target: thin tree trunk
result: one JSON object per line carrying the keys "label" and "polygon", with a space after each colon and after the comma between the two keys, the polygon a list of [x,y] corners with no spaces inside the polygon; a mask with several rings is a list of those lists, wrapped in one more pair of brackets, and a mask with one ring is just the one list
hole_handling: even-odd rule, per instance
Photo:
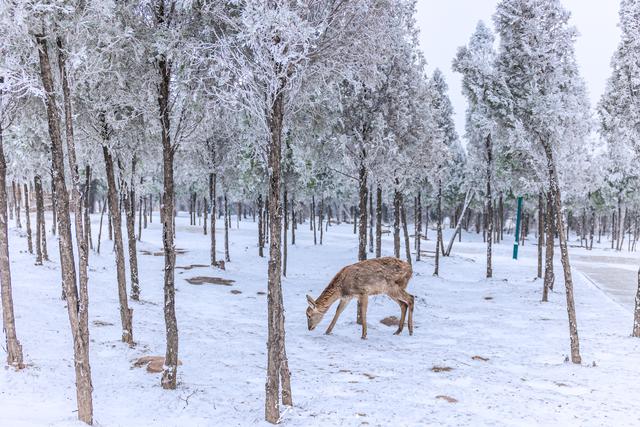
{"label": "thin tree trunk", "polygon": [[296,236],[295,231],[297,227],[296,225],[295,204],[294,200],[294,196],[292,196],[291,199],[291,245],[295,245],[295,238]]}
{"label": "thin tree trunk", "polygon": [[396,258],[400,258],[400,231],[401,219],[400,215],[401,203],[401,195],[398,190],[394,190],[394,221],[393,228],[394,250],[394,255]]}
{"label": "thin tree trunk", "polygon": [[373,192],[371,188],[368,190],[369,196],[369,252],[372,253],[374,252],[374,222],[373,199]]}
{"label": "thin tree trunk", "polygon": [[264,227],[263,214],[264,216],[263,207],[263,203],[262,194],[259,194],[257,202],[258,208],[258,248],[260,257],[264,257]]}
{"label": "thin tree trunk", "polygon": [[[107,181],[110,217],[113,225],[113,230],[118,292],[122,330],[122,341],[133,346],[132,319],[132,311],[128,306],[125,266],[123,238],[122,233],[122,220],[118,202],[113,158],[107,146],[108,130],[105,128],[105,142],[103,145],[103,152]],[[102,123],[106,127],[106,123]]]}
{"label": "thin tree trunk", "polygon": [[54,173],[52,169],[50,172],[51,176],[51,189],[52,211],[52,227],[51,231],[53,235],[56,235],[57,229],[57,212],[58,210],[56,206],[57,204],[57,197],[55,185]]}
{"label": "thin tree trunk", "polygon": [[224,236],[225,260],[225,262],[230,262],[229,243],[229,239],[230,217],[228,203],[228,199],[226,191],[224,193],[224,219],[225,223]]}
{"label": "thin tree trunk", "polygon": [[84,216],[84,228],[86,244],[88,249],[93,249],[92,235],[91,228],[90,214],[93,209],[92,204],[93,199],[91,196],[91,169],[89,165],[86,165],[85,170],[85,190],[84,199],[85,203]]}
{"label": "thin tree trunk", "polygon": [[411,265],[412,264],[410,246],[410,241],[408,229],[406,210],[406,207],[404,203],[404,198],[400,192],[400,205],[402,224],[404,238],[405,248],[405,253],[407,262]]}
{"label": "thin tree trunk", "polygon": [[33,254],[33,243],[30,216],[29,192],[27,183],[23,184],[24,191],[25,211],[25,217],[27,237],[28,251],[31,254]]}
{"label": "thin tree trunk", "polygon": [[[135,171],[136,159],[134,155],[132,163],[132,174],[130,184],[131,188],[127,190],[127,183],[123,177],[121,187],[124,194],[124,205],[128,243],[128,249],[130,270],[131,290],[131,298],[138,302],[140,293],[138,269],[136,244],[135,229],[135,215],[136,211],[135,202],[135,188],[132,186],[135,178]],[[124,169],[120,166],[121,177],[124,175]]]}
{"label": "thin tree trunk", "polygon": [[553,290],[555,278],[553,261],[554,259],[555,223],[553,201],[549,191],[546,196],[547,200],[547,208],[545,226],[546,241],[545,258],[545,269],[544,278],[543,297],[542,301],[544,302],[548,301],[548,292]]}
{"label": "thin tree trunk", "polygon": [[468,190],[465,196],[461,211],[456,224],[454,232],[451,238],[443,255],[445,256],[449,256],[453,246],[456,236],[462,234],[462,227],[463,221],[465,214],[475,195],[475,193],[470,190]]}
{"label": "thin tree trunk", "polygon": [[103,221],[104,214],[108,203],[106,199],[103,202],[100,219],[97,248],[97,253],[100,254],[101,236],[102,235]]}
{"label": "thin tree trunk", "polygon": [[442,244],[442,186],[441,179],[438,179],[437,209],[437,236],[435,249],[434,276],[439,276],[440,247]]}
{"label": "thin tree trunk", "polygon": [[317,234],[316,230],[315,213],[315,197],[316,196],[312,195],[312,200],[310,216],[310,221],[313,231],[314,241],[314,245],[318,244],[317,243]]}
{"label": "thin tree trunk", "polygon": [[284,225],[283,248],[283,260],[282,273],[284,277],[286,277],[287,269],[288,242],[287,244],[288,237],[288,195],[285,183],[285,188],[283,194],[283,217]]}
{"label": "thin tree trunk", "polygon": [[492,278],[492,245],[494,229],[493,195],[492,194],[492,177],[493,159],[491,135],[488,135],[486,139],[486,146],[485,144],[487,159],[486,182],[486,193],[485,197],[487,209],[487,245],[486,278]]}
{"label": "thin tree trunk", "polygon": [[559,238],[561,257],[564,273],[568,319],[569,324],[571,351],[571,361],[576,364],[581,364],[581,358],[579,348],[579,341],[574,299],[572,276],[567,244],[567,237],[565,233],[565,226],[563,220],[563,216],[561,196],[555,162],[551,148],[548,143],[543,141],[543,145],[547,159],[547,164],[549,175],[551,192],[554,202],[556,217],[556,226]]}
{"label": "thin tree trunk", "polygon": [[382,190],[380,186],[377,186],[376,193],[376,227],[375,250],[375,254],[376,258],[381,257],[381,247],[382,225]]}
{"label": "thin tree trunk", "polygon": [[141,241],[141,238],[143,226],[143,219],[144,217],[143,212],[143,208],[145,204],[145,199],[141,196],[139,196],[138,201],[139,206],[138,207],[138,230],[137,241]]}
{"label": "thin tree trunk", "polygon": [[216,221],[217,199],[216,191],[217,177],[217,173],[209,173],[209,187],[211,203],[210,228],[210,258],[212,267],[217,267],[216,252]]}
{"label": "thin tree trunk", "polygon": [[34,188],[36,195],[36,265],[42,265],[43,261],[43,245],[46,245],[46,231],[44,223],[44,207],[42,189],[41,177],[37,174],[34,178]]}
{"label": "thin tree trunk", "polygon": [[538,255],[537,276],[538,278],[542,278],[543,270],[543,256],[544,234],[544,199],[541,191],[538,196],[538,238],[537,257]]}
{"label": "thin tree trunk", "polygon": [[22,198],[21,194],[20,185],[16,185],[15,181],[12,181],[12,185],[14,189],[13,191],[15,203],[14,202],[15,208],[15,212],[16,228],[22,228],[21,215],[21,202]]}
{"label": "thin tree trunk", "polygon": [[361,164],[359,170],[359,216],[360,214],[359,223],[359,228],[358,239],[359,243],[358,248],[358,260],[362,261],[367,259],[367,170],[364,164]]}
{"label": "thin tree trunk", "polygon": [[[5,349],[7,353],[7,364],[17,369],[24,367],[23,358],[22,347],[17,337],[12,292],[8,237],[8,212],[6,176],[6,163],[3,145],[3,130],[0,122],[0,288],[2,304],[3,326],[5,334]],[[3,94],[0,90],[0,98]]]}
{"label": "thin tree trunk", "polygon": [[206,237],[207,234],[208,222],[208,207],[209,209],[208,202],[208,198],[205,196],[202,201],[203,205],[203,233]]}
{"label": "thin tree trunk", "polygon": [[419,190],[416,200],[416,228],[415,226],[416,232],[415,238],[416,256],[416,261],[421,261],[421,245],[422,223],[422,206],[421,193]]}
{"label": "thin tree trunk", "polygon": [[632,337],[640,337],[640,269],[637,276],[637,289],[635,299],[634,321],[633,326]]}
{"label": "thin tree trunk", "polygon": [[[53,81],[53,75],[50,63],[46,36],[40,33],[36,38],[38,49],[41,77],[45,94],[49,133],[51,141],[52,169],[56,200],[55,207],[60,235],[59,244],[62,279],[74,345],[74,361],[76,377],[76,390],[78,409],[78,418],[89,425],[93,423],[93,414],[91,372],[89,358],[88,297],[86,281],[80,280],[80,289],[77,288],[69,202],[64,173],[64,153],[60,128],[60,119]],[[80,232],[78,237],[81,266],[87,259],[85,247],[83,251],[83,236]],[[67,126],[71,127],[70,97],[65,93],[65,114],[67,121]],[[59,45],[59,65],[64,72],[64,57]],[[72,180],[77,185],[77,176],[74,176],[75,162],[71,164]],[[63,90],[67,93],[66,74],[62,72]],[[81,217],[76,217],[76,227],[82,229]],[[75,148],[68,159],[72,162],[71,155],[75,153]],[[73,136],[68,133],[68,138]]]}
{"label": "thin tree trunk", "polygon": [[323,243],[323,230],[324,210],[324,200],[325,199],[321,198],[320,202],[318,220],[318,225],[320,237],[319,242],[321,246]]}

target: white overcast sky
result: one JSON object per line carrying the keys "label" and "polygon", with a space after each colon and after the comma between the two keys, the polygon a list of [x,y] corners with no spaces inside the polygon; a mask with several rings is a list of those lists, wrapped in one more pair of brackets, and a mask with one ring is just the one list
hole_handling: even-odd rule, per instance
{"label": "white overcast sky", "polygon": [[[464,119],[466,107],[465,98],[461,95],[460,75],[451,71],[451,64],[458,47],[467,44],[479,20],[482,20],[493,28],[492,19],[498,0],[417,0],[417,21],[421,32],[420,43],[428,64],[430,74],[435,68],[440,68],[446,76],[452,102],[456,113],[455,122],[460,137],[464,136]],[[619,40],[620,33],[617,26],[619,5],[619,0],[561,0],[562,4],[572,13],[571,24],[576,26],[580,34],[576,46],[576,52],[582,75],[586,79],[590,95],[593,108],[604,91],[607,79],[610,72],[610,60]]]}

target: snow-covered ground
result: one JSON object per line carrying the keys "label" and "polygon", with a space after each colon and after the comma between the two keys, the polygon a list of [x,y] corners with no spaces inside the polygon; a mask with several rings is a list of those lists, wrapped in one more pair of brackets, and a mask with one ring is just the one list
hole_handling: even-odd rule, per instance
{"label": "snow-covered ground", "polygon": [[[331,337],[323,334],[333,309],[314,332],[307,331],[305,293],[317,296],[340,267],[355,261],[357,242],[350,225],[332,226],[325,235],[324,246],[315,246],[307,224],[298,228],[296,246],[289,249],[288,277],[283,281],[286,313],[287,349],[291,369],[294,407],[283,412],[284,426],[561,425],[640,425],[640,362],[640,340],[631,338],[632,308],[624,298],[611,299],[607,292],[616,285],[603,285],[621,264],[632,264],[637,256],[598,249],[592,253],[573,247],[575,291],[583,364],[579,367],[565,361],[570,349],[561,268],[557,263],[556,289],[548,303],[540,303],[542,282],[535,279],[536,247],[528,242],[521,249],[519,261],[511,260],[511,238],[495,247],[493,280],[484,280],[484,246],[479,235],[467,234],[453,249],[453,256],[442,260],[440,279],[432,276],[433,258],[414,264],[414,276],[407,290],[416,296],[415,335],[392,336],[394,329],[378,322],[381,318],[399,314],[398,305],[382,295],[370,300],[368,340],[362,341],[355,320],[355,302],[344,312]],[[173,392],[161,389],[158,375],[131,366],[140,355],[164,355],[164,325],[162,309],[163,257],[139,254],[142,301],[132,303],[136,346],[132,349],[121,343],[115,274],[111,243],[103,240],[102,255],[90,254],[90,330],[96,426],[233,426],[262,425],[266,354],[266,260],[257,257],[255,223],[245,221],[231,231],[231,262],[224,273],[207,267],[177,270],[177,314],[180,336],[179,388]],[[16,372],[10,369],[0,370],[0,426],[77,425],[71,338],[61,290],[56,241],[49,237],[50,262],[36,268],[17,229],[11,231],[10,244],[17,329],[29,368]],[[177,246],[188,251],[177,258],[177,265],[208,264],[208,238],[184,216],[178,218]],[[158,251],[162,245],[158,218],[143,234],[140,250]],[[235,280],[234,286],[190,285],[185,279],[196,276],[217,276]],[[387,234],[383,242],[386,255],[393,248]],[[632,261],[611,260],[605,257],[627,257]],[[599,277],[593,270],[614,271]],[[583,267],[590,280],[578,272]],[[635,283],[621,287],[634,290]]]}

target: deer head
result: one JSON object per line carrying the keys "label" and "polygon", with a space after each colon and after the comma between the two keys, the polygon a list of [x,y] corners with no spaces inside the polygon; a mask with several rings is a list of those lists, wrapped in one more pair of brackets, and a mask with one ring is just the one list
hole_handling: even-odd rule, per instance
{"label": "deer head", "polygon": [[322,319],[325,313],[318,309],[314,300],[311,296],[308,295],[306,296],[309,306],[306,311],[308,322],[308,328],[310,331],[314,329]]}

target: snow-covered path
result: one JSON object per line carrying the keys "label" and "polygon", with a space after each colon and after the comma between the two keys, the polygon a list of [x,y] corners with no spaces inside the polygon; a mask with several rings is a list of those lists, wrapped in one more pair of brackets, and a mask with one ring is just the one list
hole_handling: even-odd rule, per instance
{"label": "snow-covered path", "polygon": [[[409,291],[417,296],[415,336],[392,336],[394,329],[378,321],[399,311],[395,303],[380,295],[369,302],[369,340],[362,341],[355,320],[355,303],[348,307],[330,337],[323,334],[332,311],[315,332],[306,331],[306,292],[316,297],[339,268],[355,260],[357,242],[348,225],[330,227],[323,246],[315,246],[307,225],[299,226],[296,246],[289,249],[289,275],[284,281],[288,354],[292,377],[294,407],[283,414],[284,426],[365,425],[396,426],[445,425],[640,425],[637,403],[640,397],[639,340],[629,337],[632,315],[576,273],[576,299],[583,363],[580,367],[564,362],[570,348],[562,283],[558,283],[549,303],[539,303],[542,283],[535,279],[535,246],[525,245],[517,262],[510,259],[511,244],[496,245],[494,280],[484,280],[483,244],[470,234],[454,246],[454,256],[444,259],[440,278],[432,277],[432,258],[416,264]],[[103,256],[92,255],[90,287],[91,350],[96,422],[103,426],[231,426],[262,425],[266,353],[266,259],[257,258],[255,224],[243,221],[239,230],[231,229],[231,260],[225,273],[207,267],[177,270],[177,312],[180,334],[179,388],[174,392],[161,389],[158,376],[130,366],[135,358],[145,354],[162,355],[164,350],[164,329],[162,309],[162,257],[140,254],[142,302],[133,304],[135,349],[121,344],[114,268],[109,242],[103,242]],[[18,333],[24,347],[29,368],[20,372],[4,369],[0,374],[0,425],[76,425],[71,342],[66,311],[60,298],[60,282],[55,241],[49,239],[49,251],[55,260],[42,267],[33,267],[33,257],[23,251],[27,244],[14,230],[11,234],[12,262]],[[177,266],[208,263],[208,239],[184,217],[178,218],[177,246],[188,251],[178,257]],[[235,279],[233,286],[190,285],[183,279],[203,275]],[[161,245],[158,221],[143,233],[142,250],[157,251]],[[385,235],[386,254],[393,247]]]}

